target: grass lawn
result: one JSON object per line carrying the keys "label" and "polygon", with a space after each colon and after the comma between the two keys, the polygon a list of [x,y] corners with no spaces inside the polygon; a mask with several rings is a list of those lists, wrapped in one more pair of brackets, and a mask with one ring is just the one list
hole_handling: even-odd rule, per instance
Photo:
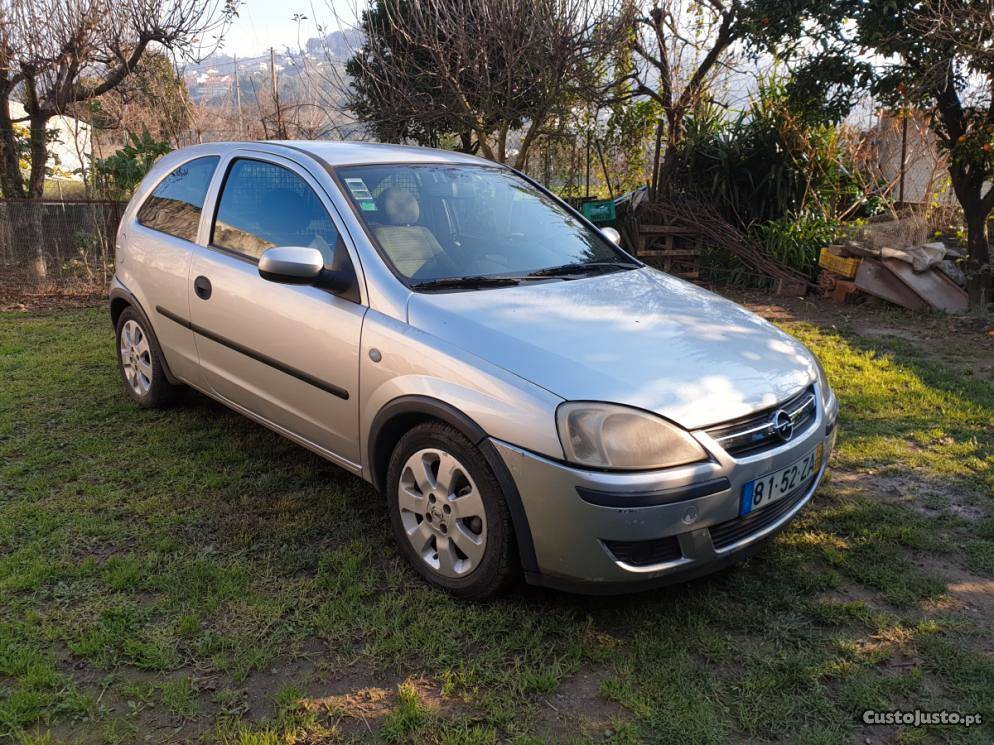
{"label": "grass lawn", "polygon": [[[127,400],[115,369],[111,328],[103,308],[0,313],[0,740],[33,743],[206,741],[252,745],[286,742],[664,742],[697,743],[780,741],[803,743],[992,742],[994,718],[994,337],[982,324],[868,308],[844,309],[797,301],[759,309],[809,344],[821,356],[842,402],[841,433],[829,480],[788,532],[746,565],[685,586],[620,598],[577,597],[524,587],[489,605],[460,602],[424,585],[402,564],[391,540],[383,503],[364,482],[194,393],[171,411],[141,412]],[[867,726],[861,712],[896,708],[980,712],[986,723],[977,727]]]}

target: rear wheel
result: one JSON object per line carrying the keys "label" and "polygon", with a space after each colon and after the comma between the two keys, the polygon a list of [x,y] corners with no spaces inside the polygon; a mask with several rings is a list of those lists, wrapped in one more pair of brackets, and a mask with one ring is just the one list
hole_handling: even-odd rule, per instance
{"label": "rear wheel", "polygon": [[481,599],[493,596],[506,587],[516,574],[515,547],[511,521],[499,484],[479,450],[457,430],[439,421],[418,425],[403,436],[392,454],[388,472],[387,484],[392,525],[402,553],[419,573],[431,582],[463,597]]}
{"label": "rear wheel", "polygon": [[143,408],[158,408],[174,403],[182,389],[168,381],[163,370],[161,350],[148,324],[138,312],[129,307],[122,312],[118,320],[116,332],[118,361],[126,393]]}

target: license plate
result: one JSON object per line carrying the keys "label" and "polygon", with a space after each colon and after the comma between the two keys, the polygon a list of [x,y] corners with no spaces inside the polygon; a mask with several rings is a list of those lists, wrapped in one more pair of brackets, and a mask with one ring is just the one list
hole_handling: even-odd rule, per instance
{"label": "license plate", "polygon": [[744,515],[772,504],[786,496],[813,478],[818,471],[822,460],[823,446],[819,446],[799,460],[784,468],[747,483],[743,487],[740,505],[740,515]]}

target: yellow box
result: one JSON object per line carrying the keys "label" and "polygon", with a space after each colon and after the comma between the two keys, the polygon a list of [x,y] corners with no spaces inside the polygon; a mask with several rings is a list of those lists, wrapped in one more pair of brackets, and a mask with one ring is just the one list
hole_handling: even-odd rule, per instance
{"label": "yellow box", "polygon": [[860,262],[860,258],[846,258],[838,256],[831,252],[828,247],[824,247],[821,251],[819,259],[819,266],[843,277],[849,279],[853,279],[857,272]]}

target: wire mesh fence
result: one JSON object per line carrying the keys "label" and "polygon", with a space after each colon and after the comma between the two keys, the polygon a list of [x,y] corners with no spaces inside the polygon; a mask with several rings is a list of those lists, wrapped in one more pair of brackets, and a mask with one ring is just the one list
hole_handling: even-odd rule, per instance
{"label": "wire mesh fence", "polygon": [[106,286],[113,271],[115,236],[126,203],[110,200],[94,200],[0,199],[0,267],[3,284],[27,283],[68,286],[77,285]]}

